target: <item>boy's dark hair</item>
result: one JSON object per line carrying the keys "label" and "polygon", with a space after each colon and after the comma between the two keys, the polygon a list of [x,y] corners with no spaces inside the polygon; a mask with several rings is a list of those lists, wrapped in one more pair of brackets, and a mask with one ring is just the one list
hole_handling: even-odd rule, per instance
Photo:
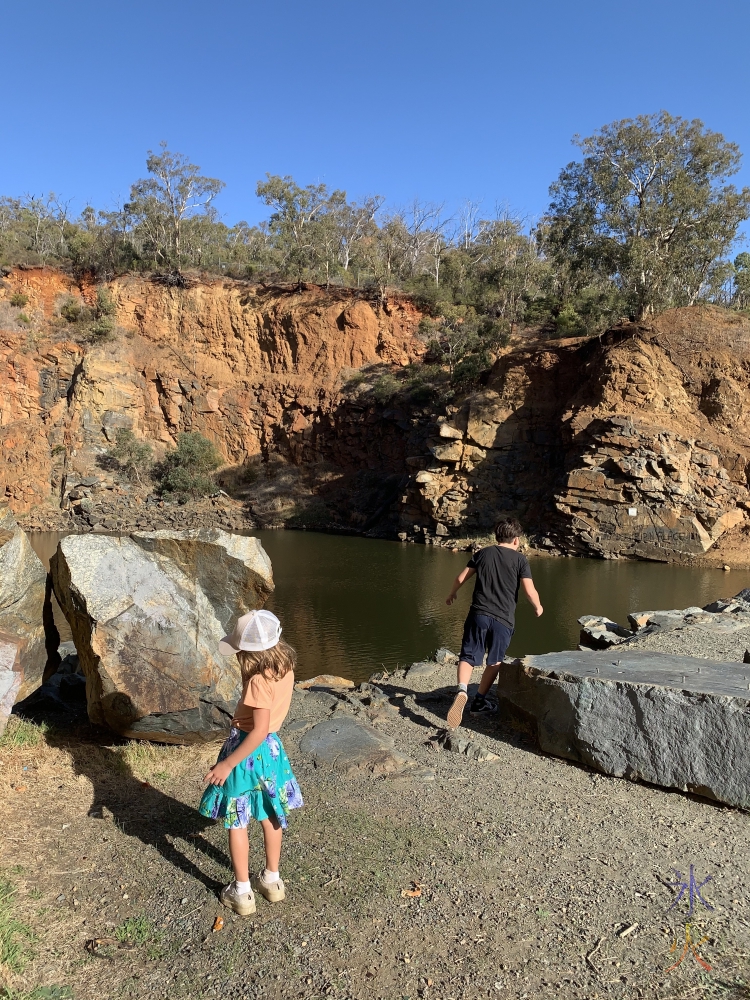
{"label": "boy's dark hair", "polygon": [[508,543],[512,542],[514,538],[519,537],[523,534],[523,529],[519,521],[513,518],[501,519],[496,525],[495,530],[496,543]]}

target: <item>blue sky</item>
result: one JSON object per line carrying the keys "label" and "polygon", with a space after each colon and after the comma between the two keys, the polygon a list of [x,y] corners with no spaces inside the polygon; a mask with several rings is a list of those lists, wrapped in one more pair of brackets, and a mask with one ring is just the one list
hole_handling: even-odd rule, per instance
{"label": "blue sky", "polygon": [[452,211],[465,197],[482,201],[489,212],[497,202],[533,218],[546,208],[548,186],[575,152],[569,141],[575,132],[587,135],[607,121],[665,109],[673,114],[700,119],[740,145],[747,158],[737,182],[750,184],[750,117],[748,111],[750,5],[746,2],[567,0],[485,1],[380,0],[376,3],[289,0],[210,3],[187,0],[28,0],[3,7],[3,116],[0,194],[57,192],[79,208],[87,201],[108,208],[127,197],[130,183],[145,172],[146,151],[163,139],[228,186],[216,204],[226,221],[259,221],[267,212],[254,196],[255,183],[267,173],[292,174],[299,183],[322,181],[355,197],[377,192],[399,206],[415,197],[444,203]]}

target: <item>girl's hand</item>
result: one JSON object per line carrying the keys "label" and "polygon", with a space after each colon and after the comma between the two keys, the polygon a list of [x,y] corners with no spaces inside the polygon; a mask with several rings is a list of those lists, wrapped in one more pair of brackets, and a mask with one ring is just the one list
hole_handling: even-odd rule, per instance
{"label": "girl's hand", "polygon": [[223,761],[214,765],[204,777],[203,782],[219,786],[223,785],[233,769],[233,768]]}

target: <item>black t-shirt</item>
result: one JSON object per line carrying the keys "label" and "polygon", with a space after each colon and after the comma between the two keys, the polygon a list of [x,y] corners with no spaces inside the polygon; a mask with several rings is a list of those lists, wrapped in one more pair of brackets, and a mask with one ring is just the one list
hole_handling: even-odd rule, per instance
{"label": "black t-shirt", "polygon": [[515,611],[521,578],[531,579],[532,575],[528,561],[523,554],[513,549],[496,545],[491,545],[476,552],[467,565],[476,571],[476,580],[471,607],[473,611],[493,617],[512,629],[515,622]]}

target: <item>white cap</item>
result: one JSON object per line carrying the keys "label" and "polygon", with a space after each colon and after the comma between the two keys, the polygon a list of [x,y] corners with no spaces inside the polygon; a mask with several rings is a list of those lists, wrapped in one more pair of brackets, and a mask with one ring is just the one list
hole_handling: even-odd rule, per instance
{"label": "white cap", "polygon": [[219,652],[225,656],[231,656],[241,650],[248,651],[261,651],[269,649],[276,645],[279,641],[282,629],[280,622],[274,614],[266,610],[254,610],[239,619],[231,633],[223,638],[219,644]]}

